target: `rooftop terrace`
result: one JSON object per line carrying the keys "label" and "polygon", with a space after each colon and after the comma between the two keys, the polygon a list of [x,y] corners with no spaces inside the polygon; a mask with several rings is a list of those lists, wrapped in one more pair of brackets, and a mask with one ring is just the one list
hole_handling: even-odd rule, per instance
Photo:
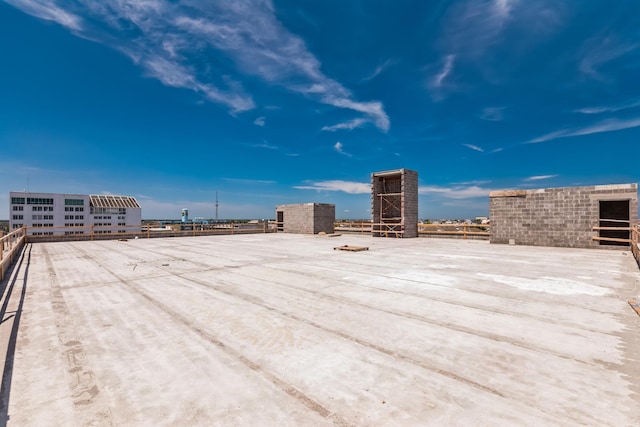
{"label": "rooftop terrace", "polygon": [[[13,271],[5,277],[0,332],[0,356],[8,348],[2,387],[4,419],[11,425],[333,425],[578,425],[638,425],[640,421],[640,318],[626,302],[640,293],[640,272],[630,252],[598,250],[492,245],[485,241],[433,239],[388,239],[357,235],[329,237],[282,234],[244,235],[27,244]],[[369,246],[369,251],[349,252],[332,250],[341,245]]]}

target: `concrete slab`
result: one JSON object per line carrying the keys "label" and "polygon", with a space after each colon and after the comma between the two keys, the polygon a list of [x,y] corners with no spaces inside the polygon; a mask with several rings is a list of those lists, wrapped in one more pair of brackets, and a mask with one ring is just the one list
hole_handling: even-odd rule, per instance
{"label": "concrete slab", "polygon": [[[637,339],[640,319],[626,302],[640,293],[640,272],[629,252],[491,245],[487,242],[438,239],[387,239],[348,234],[333,239],[287,234],[270,234],[117,241],[45,243],[31,245],[7,282],[0,335],[2,350],[8,349],[3,380],[3,416],[9,425],[476,425],[640,425],[640,344]],[[334,251],[335,244],[370,247],[364,252]]]}

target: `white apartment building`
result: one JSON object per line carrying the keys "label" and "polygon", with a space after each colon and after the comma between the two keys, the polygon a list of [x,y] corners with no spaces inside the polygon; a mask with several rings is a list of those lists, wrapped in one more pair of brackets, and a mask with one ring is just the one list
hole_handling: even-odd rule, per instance
{"label": "white apartment building", "polygon": [[10,210],[9,214],[11,231],[26,225],[28,235],[54,235],[132,233],[141,231],[141,207],[135,198],[130,196],[63,194],[23,192],[10,192]]}

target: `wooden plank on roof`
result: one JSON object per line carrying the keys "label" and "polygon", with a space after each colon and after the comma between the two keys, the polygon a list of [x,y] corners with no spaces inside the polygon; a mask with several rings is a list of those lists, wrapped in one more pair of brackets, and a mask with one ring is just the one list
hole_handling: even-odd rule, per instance
{"label": "wooden plank on roof", "polygon": [[369,248],[364,246],[347,245],[343,245],[343,246],[334,247],[334,250],[349,251],[355,252],[358,251],[364,251],[369,250]]}

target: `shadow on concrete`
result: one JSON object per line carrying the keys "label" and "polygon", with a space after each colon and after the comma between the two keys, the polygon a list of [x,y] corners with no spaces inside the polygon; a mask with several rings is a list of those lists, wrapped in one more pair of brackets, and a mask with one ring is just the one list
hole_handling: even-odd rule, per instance
{"label": "shadow on concrete", "polygon": [[[0,287],[1,294],[3,301],[0,311],[0,324],[1,324],[13,318],[13,323],[7,347],[5,351],[5,361],[3,369],[2,381],[0,389],[0,426],[6,426],[9,419],[8,410],[13,371],[13,365],[20,321],[26,294],[28,273],[29,269],[31,254],[31,244],[27,247],[23,247],[19,262],[13,265],[8,272]],[[26,259],[26,265],[24,269],[22,288],[18,305],[16,311],[7,312],[8,307],[22,266]],[[0,356],[4,350],[0,349]],[[4,317],[9,314],[7,318]]]}

